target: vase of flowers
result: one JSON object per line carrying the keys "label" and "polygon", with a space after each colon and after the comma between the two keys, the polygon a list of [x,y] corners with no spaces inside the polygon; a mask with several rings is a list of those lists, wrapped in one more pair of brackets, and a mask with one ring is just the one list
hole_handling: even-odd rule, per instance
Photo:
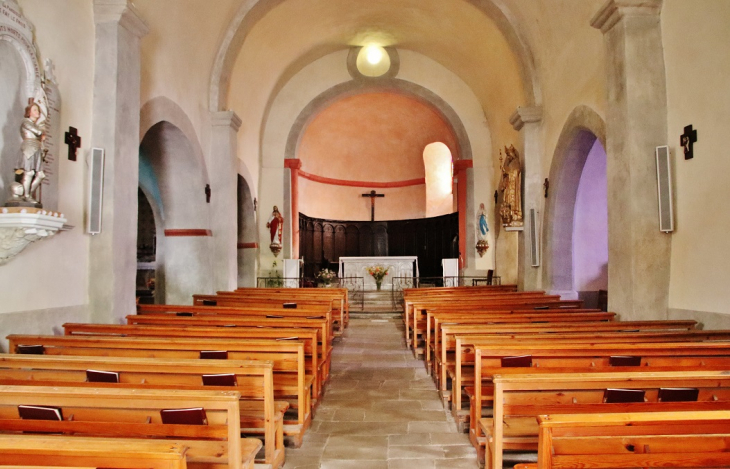
{"label": "vase of flowers", "polygon": [[322,269],[315,277],[326,287],[330,287],[332,282],[338,275],[333,271],[329,269]]}
{"label": "vase of flowers", "polygon": [[376,283],[376,287],[379,292],[381,290],[382,282],[384,278],[388,273],[389,268],[386,268],[382,266],[377,265],[373,266],[367,267],[367,273],[373,277]]}

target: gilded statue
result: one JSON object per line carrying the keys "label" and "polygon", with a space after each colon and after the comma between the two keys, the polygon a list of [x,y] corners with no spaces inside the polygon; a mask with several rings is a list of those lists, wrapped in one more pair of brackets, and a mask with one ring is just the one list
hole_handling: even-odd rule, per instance
{"label": "gilded statue", "polygon": [[521,166],[519,154],[511,144],[510,147],[505,147],[505,157],[504,162],[500,154],[500,167],[502,174],[499,189],[503,194],[502,203],[499,211],[503,226],[510,227],[523,227],[522,202],[522,183]]}

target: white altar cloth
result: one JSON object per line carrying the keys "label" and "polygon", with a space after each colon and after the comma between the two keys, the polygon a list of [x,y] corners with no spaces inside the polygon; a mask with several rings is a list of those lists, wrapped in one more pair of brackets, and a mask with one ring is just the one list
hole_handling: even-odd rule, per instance
{"label": "white altar cloth", "polygon": [[339,264],[339,275],[341,278],[348,277],[362,277],[364,280],[364,290],[376,290],[376,283],[373,277],[367,273],[367,268],[371,266],[382,266],[389,269],[388,274],[383,280],[382,285],[382,290],[391,290],[392,286],[392,279],[395,277],[405,277],[412,278],[415,267],[416,276],[419,276],[418,269],[418,260],[417,256],[385,256],[381,257],[340,257]]}

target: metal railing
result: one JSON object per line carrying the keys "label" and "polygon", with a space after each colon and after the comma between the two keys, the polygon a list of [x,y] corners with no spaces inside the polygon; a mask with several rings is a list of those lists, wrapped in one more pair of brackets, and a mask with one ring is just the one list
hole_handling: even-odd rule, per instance
{"label": "metal railing", "polygon": [[501,277],[492,275],[491,279],[487,277],[471,277],[459,276],[457,277],[393,277],[392,282],[391,293],[392,303],[395,308],[402,307],[403,301],[403,289],[408,288],[430,288],[464,286],[501,285]]}

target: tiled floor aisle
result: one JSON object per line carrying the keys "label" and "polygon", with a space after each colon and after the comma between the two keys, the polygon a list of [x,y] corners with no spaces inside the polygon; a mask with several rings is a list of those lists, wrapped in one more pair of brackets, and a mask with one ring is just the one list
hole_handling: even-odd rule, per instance
{"label": "tiled floor aisle", "polygon": [[352,318],[346,334],[335,346],[333,354],[331,379],[325,396],[300,449],[287,449],[285,469],[332,469],[477,468],[476,455],[466,435],[457,433],[453,419],[443,408],[432,380],[427,374],[422,361],[416,360],[404,344],[401,320],[394,317],[385,319],[382,315],[378,320],[367,317]]}

